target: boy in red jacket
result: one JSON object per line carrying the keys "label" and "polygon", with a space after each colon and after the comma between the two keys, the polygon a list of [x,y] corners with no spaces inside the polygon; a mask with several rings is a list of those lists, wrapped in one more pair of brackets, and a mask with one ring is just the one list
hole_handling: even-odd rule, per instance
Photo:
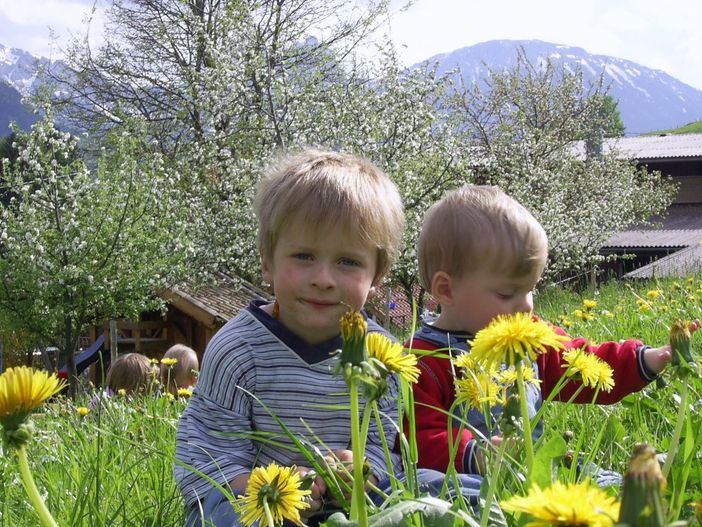
{"label": "boy in red jacket", "polygon": [[[406,345],[415,349],[448,351],[452,356],[470,351],[468,341],[500,314],[531,313],[533,309],[533,291],[546,265],[548,247],[546,234],[541,225],[523,206],[494,186],[465,186],[449,193],[430,208],[425,217],[418,244],[419,268],[423,284],[441,306],[439,317],[430,323],[425,322]],[[419,466],[446,472],[449,462],[448,413],[455,400],[454,373],[450,359],[426,355],[419,360],[421,374],[414,390]],[[640,390],[655,378],[671,359],[670,346],[653,348],[633,339],[621,343],[609,342],[594,346],[581,337],[565,343],[567,349],[584,349],[605,361],[613,368],[614,389],[598,393],[596,402],[600,404],[616,403],[628,394]],[[465,427],[458,438],[458,422],[453,427],[453,441],[458,440],[458,448],[454,463],[459,473],[482,473],[481,448],[487,440],[498,445],[502,439],[493,419],[489,419],[479,410],[470,410],[467,417],[471,430]],[[538,356],[534,369],[540,382],[526,386],[529,414],[533,417],[564,374],[567,365],[560,351],[552,350]],[[557,400],[569,400],[580,384],[570,380],[556,396]],[[594,389],[585,387],[574,402],[585,403],[593,401]],[[540,422],[533,432],[536,438],[542,434]],[[701,325],[695,320],[690,329],[694,331]]]}

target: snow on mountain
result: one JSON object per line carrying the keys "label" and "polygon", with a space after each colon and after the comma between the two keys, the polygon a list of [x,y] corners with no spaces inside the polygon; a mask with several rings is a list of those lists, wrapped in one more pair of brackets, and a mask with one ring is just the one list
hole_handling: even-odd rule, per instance
{"label": "snow on mountain", "polygon": [[516,65],[518,47],[523,47],[529,61],[533,64],[543,64],[547,59],[571,72],[581,68],[585,84],[597,81],[603,73],[605,86],[609,86],[609,92],[619,103],[619,108],[628,134],[636,134],[681,126],[693,121],[702,120],[702,91],[685,84],[662,71],[649,68],[628,60],[602,55],[591,54],[581,48],[544,42],[536,40],[498,40],[481,43],[432,57],[427,62],[438,64],[438,73],[444,73],[458,67],[467,82],[471,83],[488,76],[488,68],[498,72]]}

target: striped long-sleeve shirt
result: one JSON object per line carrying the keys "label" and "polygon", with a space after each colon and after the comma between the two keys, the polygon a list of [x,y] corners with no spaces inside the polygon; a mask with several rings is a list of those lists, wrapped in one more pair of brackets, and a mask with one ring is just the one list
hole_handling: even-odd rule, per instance
{"label": "striped long-sleeve shirt", "polygon": [[[282,420],[293,433],[320,448],[322,454],[332,450],[350,448],[351,431],[348,408],[328,408],[332,406],[348,405],[348,389],[342,377],[333,375],[336,360],[328,354],[341,346],[340,337],[312,349],[257,306],[256,301],[229,322],[213,337],[206,350],[199,379],[191,399],[180,420],[177,435],[175,475],[188,506],[192,505],[212,488],[212,484],[191,469],[196,470],[223,485],[237,476],[251,471],[253,467],[267,464],[272,461],[284,466],[310,465],[286,435],[271,414]],[[366,456],[375,474],[381,478],[390,471],[396,473],[400,463],[395,454],[392,469],[387,469],[378,428],[371,424],[367,441]],[[388,396],[379,401],[379,410],[397,421],[397,380],[389,377]],[[275,441],[291,447],[291,449],[250,438],[251,432],[275,434]],[[387,419],[383,427],[388,444],[392,447],[397,433],[396,424]],[[380,327],[369,321],[369,331],[383,331]],[[314,431],[315,439],[305,425]]]}

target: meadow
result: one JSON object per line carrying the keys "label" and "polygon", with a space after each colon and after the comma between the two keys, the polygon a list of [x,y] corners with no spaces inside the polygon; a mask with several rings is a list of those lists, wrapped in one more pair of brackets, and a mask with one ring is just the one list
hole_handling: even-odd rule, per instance
{"label": "meadow", "polygon": [[[94,394],[85,393],[74,402],[60,397],[44,405],[34,419],[36,430],[27,450],[31,469],[49,510],[60,526],[132,526],[149,527],[183,525],[184,519],[183,505],[172,474],[177,421],[188,399],[147,396],[134,399],[117,396],[83,416],[79,411]],[[659,453],[667,453],[674,441],[680,445],[669,469],[665,493],[667,504],[666,523],[681,519],[695,525],[695,503],[700,514],[702,495],[702,385],[698,372],[687,377],[688,404],[681,405],[682,382],[668,368],[660,381],[612,406],[547,404],[543,444],[537,445],[536,463],[543,476],[573,482],[578,476],[562,462],[564,457],[580,455],[587,460],[624,474],[634,445],[645,441]],[[702,317],[702,277],[691,277],[687,279],[608,284],[596,289],[578,291],[549,286],[538,293],[535,302],[538,315],[565,328],[572,335],[584,335],[596,343],[635,337],[655,347],[668,342],[669,329],[674,319],[689,320]],[[25,527],[41,525],[28,502],[19,477],[15,458],[5,446],[0,457],[0,526]],[[526,491],[523,480],[504,470],[491,488],[497,501]],[[505,513],[507,525],[524,525],[526,517]],[[692,349],[699,362],[701,335],[692,335]],[[494,457],[489,462],[486,481],[496,466]],[[616,488],[607,492],[616,497]]]}

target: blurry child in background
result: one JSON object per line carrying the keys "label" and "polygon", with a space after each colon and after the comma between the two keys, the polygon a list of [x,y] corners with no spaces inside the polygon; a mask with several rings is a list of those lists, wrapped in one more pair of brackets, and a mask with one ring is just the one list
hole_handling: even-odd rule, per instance
{"label": "blurry child in background", "polygon": [[160,370],[160,380],[165,390],[175,396],[178,395],[178,389],[191,389],[197,381],[197,377],[199,368],[199,362],[196,352],[191,348],[182,344],[175,344],[166,351],[161,361]]}
{"label": "blurry child in background", "polygon": [[158,371],[151,363],[149,358],[139,353],[127,353],[118,357],[110,366],[107,373],[106,388],[101,394],[97,394],[89,403],[89,409],[95,409],[102,398],[109,398],[117,395],[122,396],[150,393],[157,379]]}

